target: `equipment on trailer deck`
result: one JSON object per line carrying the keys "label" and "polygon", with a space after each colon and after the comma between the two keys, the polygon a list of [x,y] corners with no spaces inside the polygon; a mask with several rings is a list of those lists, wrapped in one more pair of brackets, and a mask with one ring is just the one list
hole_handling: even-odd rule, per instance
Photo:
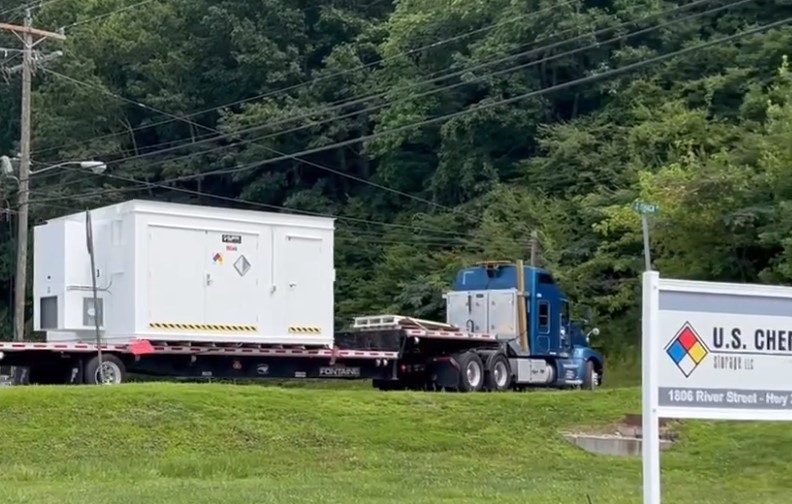
{"label": "equipment on trailer deck", "polygon": [[34,228],[34,331],[46,331],[48,341],[95,342],[94,311],[106,342],[123,343],[139,340],[281,344],[332,345],[334,317],[333,218],[316,217],[133,200],[92,210],[97,267],[94,275],[99,286],[98,310],[94,310],[90,261],[86,245],[85,213],[56,218]]}
{"label": "equipment on trailer deck", "polygon": [[[98,267],[94,273],[100,286],[98,310],[94,310],[89,257],[85,251],[84,217],[79,214],[58,218],[35,229],[34,327],[46,331],[46,343],[0,343],[0,363],[24,368],[21,382],[72,383],[124,383],[129,373],[166,377],[225,378],[367,378],[379,389],[494,391],[540,386],[596,388],[603,381],[604,357],[590,346],[589,335],[599,335],[596,328],[585,334],[581,323],[571,320],[570,302],[548,271],[518,262],[485,262],[459,271],[446,295],[446,323],[395,315],[356,317],[349,329],[331,334],[334,272],[332,265],[333,220],[155,202],[133,201],[93,210]],[[102,374],[95,340],[94,317],[98,317],[102,342]]]}

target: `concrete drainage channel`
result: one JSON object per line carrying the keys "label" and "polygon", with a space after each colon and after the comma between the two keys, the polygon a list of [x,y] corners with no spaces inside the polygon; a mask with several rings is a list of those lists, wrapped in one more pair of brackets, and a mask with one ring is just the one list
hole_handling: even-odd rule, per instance
{"label": "concrete drainage channel", "polygon": [[[563,434],[566,439],[582,449],[592,454],[614,456],[640,456],[642,444],[642,415],[628,414],[615,428],[613,432],[607,433],[590,433],[576,432]],[[670,421],[660,418],[660,451],[668,450],[678,438],[678,434],[673,431]]]}

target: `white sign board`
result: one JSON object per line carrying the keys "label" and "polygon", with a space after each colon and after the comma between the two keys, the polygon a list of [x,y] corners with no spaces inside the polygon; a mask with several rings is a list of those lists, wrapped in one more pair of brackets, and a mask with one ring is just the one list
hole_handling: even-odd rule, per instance
{"label": "white sign board", "polygon": [[661,279],[656,271],[643,273],[643,418],[644,504],[660,504],[659,417],[736,420],[792,420],[792,288],[749,284],[734,284]]}

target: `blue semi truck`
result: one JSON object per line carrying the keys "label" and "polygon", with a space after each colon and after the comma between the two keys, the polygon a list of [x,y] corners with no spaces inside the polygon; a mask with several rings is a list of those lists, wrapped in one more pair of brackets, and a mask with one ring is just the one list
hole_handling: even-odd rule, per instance
{"label": "blue semi truck", "polygon": [[[584,332],[589,320],[573,321],[570,301],[549,272],[540,268],[525,265],[523,261],[509,262],[483,262],[460,270],[446,295],[446,324],[441,324],[395,316],[364,317],[355,320],[354,328],[365,331],[352,336],[352,343],[379,341],[377,348],[400,351],[400,365],[398,371],[386,377],[373,380],[380,389],[422,388],[465,391],[523,389],[531,387],[576,388],[593,389],[601,385],[604,375],[604,356],[591,346],[590,338],[600,335],[597,327]],[[454,331],[460,338],[442,343],[422,341],[424,337],[404,338],[406,330]]]}
{"label": "blue semi truck", "polygon": [[484,262],[458,271],[446,295],[446,321],[442,323],[400,315],[380,315],[357,317],[349,329],[335,333],[333,346],[277,345],[237,342],[138,341],[98,346],[85,341],[0,342],[0,364],[19,367],[23,371],[17,374],[19,383],[117,384],[127,381],[130,374],[180,378],[270,378],[369,379],[380,390],[487,391],[521,390],[532,387],[595,389],[604,381],[604,356],[591,347],[590,338],[599,334],[598,328],[587,329],[588,320],[573,320],[570,301],[548,271],[516,262]]}

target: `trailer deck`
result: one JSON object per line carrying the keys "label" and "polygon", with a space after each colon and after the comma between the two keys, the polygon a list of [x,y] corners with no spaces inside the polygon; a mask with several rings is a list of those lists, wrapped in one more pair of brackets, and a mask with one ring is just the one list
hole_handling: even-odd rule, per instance
{"label": "trailer deck", "polygon": [[[375,342],[378,335],[388,332],[401,336],[445,340],[460,340],[476,342],[497,340],[494,335],[465,332],[451,325],[397,315],[380,315],[355,318],[351,331],[340,333],[347,336],[336,347],[296,345],[271,345],[256,343],[237,343],[185,341],[181,342],[149,340],[140,340],[127,344],[101,344],[101,351],[137,355],[164,354],[184,354],[307,357],[358,358],[362,359],[393,358],[399,357],[396,349],[390,351],[363,349],[369,346],[365,341]],[[95,343],[79,342],[75,343],[53,342],[0,342],[0,352],[50,351],[57,352],[91,353],[98,351]],[[348,347],[350,341],[349,334],[359,335],[352,341],[361,341],[364,348]]]}
{"label": "trailer deck", "polygon": [[[369,378],[379,384],[396,381],[404,375],[414,373],[420,360],[428,356],[435,362],[446,362],[453,353],[498,343],[494,335],[462,331],[452,325],[396,315],[357,317],[349,330],[337,334],[335,346],[273,345],[254,343],[139,340],[122,344],[102,344],[100,348],[113,383],[124,382],[128,372],[156,376],[235,378]],[[81,342],[0,342],[0,364],[28,367],[27,382],[48,383],[96,383],[98,364],[97,344]]]}

